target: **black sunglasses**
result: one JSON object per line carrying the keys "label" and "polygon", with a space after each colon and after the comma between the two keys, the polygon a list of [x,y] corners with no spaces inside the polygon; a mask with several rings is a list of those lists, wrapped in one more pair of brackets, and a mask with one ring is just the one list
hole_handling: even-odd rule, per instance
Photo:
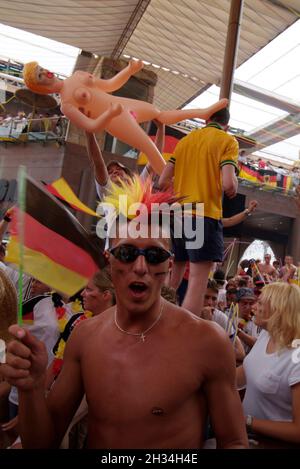
{"label": "black sunglasses", "polygon": [[140,249],[135,246],[131,245],[127,245],[122,245],[108,250],[115,258],[124,263],[131,263],[135,261],[139,257],[137,256],[143,255],[148,263],[152,265],[156,265],[161,263],[165,261],[172,256],[172,253],[162,248],[153,246],[145,249]]}

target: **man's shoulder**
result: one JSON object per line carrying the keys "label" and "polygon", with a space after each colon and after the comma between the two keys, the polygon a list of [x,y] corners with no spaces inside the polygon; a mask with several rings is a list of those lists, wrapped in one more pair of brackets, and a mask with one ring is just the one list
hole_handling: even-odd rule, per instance
{"label": "man's shoulder", "polygon": [[105,314],[110,310],[108,310],[98,315],[78,322],[72,331],[67,343],[68,350],[75,354],[77,357],[81,356],[84,351],[86,347],[93,343],[93,338],[97,337],[96,338],[97,342],[100,335],[107,320],[108,316],[111,316],[111,311],[109,315]]}
{"label": "man's shoulder", "polygon": [[[219,327],[219,325],[207,320],[200,318],[189,311],[179,306],[172,305],[169,309],[170,316],[172,316],[171,322],[173,322],[176,329],[186,337],[188,337],[189,342],[193,342],[201,348],[205,345],[205,347],[213,348],[219,344],[221,345],[225,339],[227,342],[227,336],[223,329]],[[223,313],[226,318],[227,319],[226,315]]]}
{"label": "man's shoulder", "polygon": [[111,315],[111,308],[93,317],[89,317],[79,323],[76,329],[80,335],[85,334],[90,334],[91,331],[96,330],[104,324]]}

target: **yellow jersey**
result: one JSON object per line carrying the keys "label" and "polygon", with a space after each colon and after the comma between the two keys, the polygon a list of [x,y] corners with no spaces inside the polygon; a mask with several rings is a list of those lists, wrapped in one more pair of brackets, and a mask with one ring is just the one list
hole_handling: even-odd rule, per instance
{"label": "yellow jersey", "polygon": [[169,161],[175,165],[174,178],[174,189],[176,194],[185,198],[181,203],[204,203],[204,216],[216,219],[218,220],[222,218],[222,179],[221,168],[228,164],[234,165],[238,172],[237,162],[239,149],[237,140],[232,136],[228,134],[216,123],[210,123],[204,128],[195,130],[181,140],[177,145],[174,154]]}

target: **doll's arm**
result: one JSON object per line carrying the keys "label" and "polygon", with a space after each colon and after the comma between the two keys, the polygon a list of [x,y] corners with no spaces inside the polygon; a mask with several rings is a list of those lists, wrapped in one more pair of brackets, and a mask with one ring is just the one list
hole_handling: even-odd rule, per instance
{"label": "doll's arm", "polygon": [[61,109],[64,115],[69,118],[72,123],[90,133],[93,133],[105,129],[112,119],[120,114],[123,110],[123,106],[119,104],[115,105],[111,105],[109,109],[108,109],[95,119],[90,118],[85,115],[73,105],[68,103],[64,103],[66,104],[62,104]]}
{"label": "doll's arm", "polygon": [[143,61],[132,61],[126,67],[113,77],[109,79],[98,79],[95,84],[102,90],[106,92],[112,92],[117,90],[121,88],[129,79],[133,75],[139,71],[143,68]]}

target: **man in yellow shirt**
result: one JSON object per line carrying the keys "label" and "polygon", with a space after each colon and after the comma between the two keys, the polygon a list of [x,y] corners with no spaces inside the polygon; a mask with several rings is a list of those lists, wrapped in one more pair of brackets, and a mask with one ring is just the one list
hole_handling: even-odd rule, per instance
{"label": "man in yellow shirt", "polygon": [[[182,204],[190,203],[194,205],[202,203],[204,207],[204,217],[202,227],[196,222],[199,217],[193,216],[192,221],[192,227],[195,233],[203,228],[204,240],[201,248],[187,248],[187,242],[192,241],[185,236],[184,230],[181,238],[173,238],[173,247],[175,259],[171,280],[171,286],[177,289],[183,277],[186,261],[190,261],[190,273],[188,287],[183,306],[197,315],[201,310],[208,277],[213,262],[221,262],[223,258],[222,194],[222,190],[230,199],[236,196],[238,182],[235,173],[237,169],[238,151],[238,142],[234,137],[226,133],[230,116],[228,109],[222,109],[211,116],[204,128],[193,131],[179,142],[173,156],[167,164],[160,178],[160,188],[166,188],[173,184],[176,195],[183,197]],[[183,226],[185,223],[185,217],[183,217]]]}

